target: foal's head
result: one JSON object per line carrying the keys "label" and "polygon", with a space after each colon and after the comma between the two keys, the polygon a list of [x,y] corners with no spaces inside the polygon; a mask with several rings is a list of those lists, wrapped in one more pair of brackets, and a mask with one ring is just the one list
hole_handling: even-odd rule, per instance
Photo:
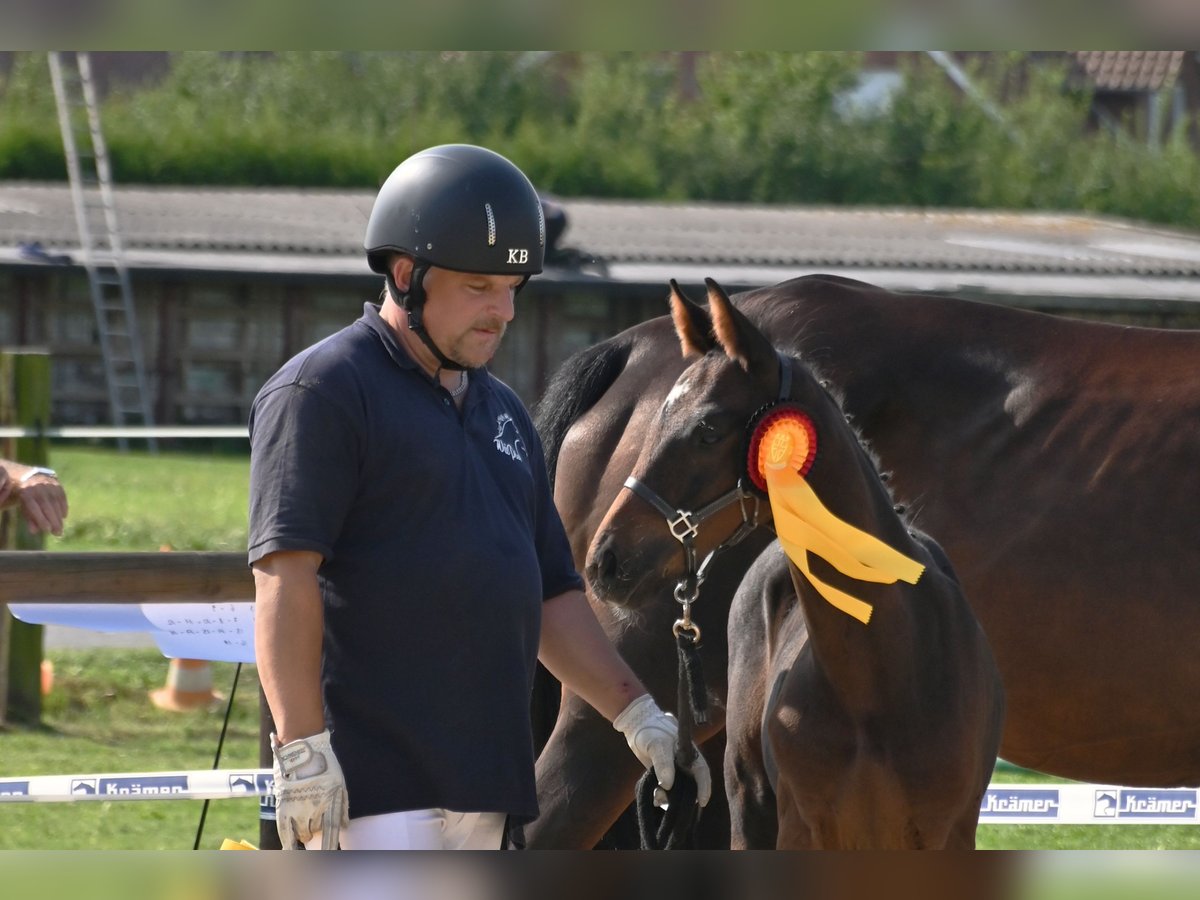
{"label": "foal's head", "polygon": [[641,453],[627,484],[607,514],[590,546],[585,571],[593,592],[600,599],[624,605],[637,605],[666,590],[687,573],[685,542],[693,544],[696,566],[713,550],[739,532],[744,521],[768,522],[771,508],[748,472],[749,426],[756,413],[781,398],[802,408],[829,442],[829,451],[820,446],[812,463],[832,474],[846,462],[822,460],[826,452],[835,457],[864,456],[836,403],[800,361],[781,357],[767,338],[734,306],[720,286],[708,279],[708,310],[692,302],[672,282],[671,311],[683,355],[696,359],[679,377],[645,436]]}

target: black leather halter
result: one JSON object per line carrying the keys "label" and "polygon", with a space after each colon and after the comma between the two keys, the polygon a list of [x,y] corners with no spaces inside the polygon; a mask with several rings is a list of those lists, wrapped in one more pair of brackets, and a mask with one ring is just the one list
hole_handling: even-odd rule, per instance
{"label": "black leather halter", "polygon": [[[683,606],[683,616],[673,626],[677,638],[682,631],[691,631],[695,643],[700,641],[700,629],[690,619],[691,606],[696,600],[710,564],[719,553],[740,543],[758,524],[760,497],[747,486],[745,479],[739,478],[734,488],[695,512],[674,507],[641,481],[631,475],[624,481],[624,486],[650,504],[663,515],[671,533],[682,545],[686,570],[674,589],[675,600]],[[735,502],[741,506],[742,521],[728,538],[715,547],[697,566],[694,543],[701,524]],[[777,402],[789,399],[792,385],[792,367],[789,358],[776,351],[780,369],[780,385]]]}

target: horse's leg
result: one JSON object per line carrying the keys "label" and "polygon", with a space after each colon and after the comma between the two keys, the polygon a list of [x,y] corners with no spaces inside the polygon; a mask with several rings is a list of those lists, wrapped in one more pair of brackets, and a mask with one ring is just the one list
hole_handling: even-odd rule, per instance
{"label": "horse's leg", "polygon": [[531,849],[591,849],[633,799],[636,783],[643,770],[620,733],[594,709],[574,694],[565,691],[556,726],[536,764],[540,817],[525,827],[526,846]]}
{"label": "horse's leg", "polygon": [[730,820],[730,849],[773,849],[777,843],[778,821],[776,798],[765,766],[763,721],[768,689],[768,647],[759,592],[752,587],[757,581],[751,573],[735,597],[731,608],[728,628],[729,648],[728,698],[726,714],[726,748],[723,770]]}
{"label": "horse's leg", "polygon": [[973,793],[958,819],[951,826],[947,835],[945,849],[975,849],[979,812],[987,782],[985,781],[985,787]]}
{"label": "horse's leg", "polygon": [[976,848],[976,836],[978,821],[978,803],[976,808],[964,814],[949,830],[944,849],[972,850]]}
{"label": "horse's leg", "polygon": [[731,849],[773,849],[777,843],[778,821],[775,796],[762,763],[761,726],[749,734],[739,720],[736,724],[731,710],[726,732],[726,748],[724,764],[724,780],[727,798]]}
{"label": "horse's leg", "polygon": [[726,746],[726,733],[723,726],[718,732],[700,743],[700,749],[708,765],[712,777],[713,793],[709,803],[703,810],[698,822],[696,835],[697,845],[700,849],[728,849],[730,845],[731,823],[728,799],[722,783],[722,776]]}

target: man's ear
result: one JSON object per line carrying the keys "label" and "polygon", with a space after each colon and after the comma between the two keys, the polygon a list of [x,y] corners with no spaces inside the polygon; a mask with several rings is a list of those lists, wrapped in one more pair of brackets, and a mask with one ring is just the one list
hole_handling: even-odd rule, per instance
{"label": "man's ear", "polygon": [[390,261],[390,270],[397,288],[402,294],[408,292],[414,266],[414,261],[412,257],[404,254],[394,254]]}

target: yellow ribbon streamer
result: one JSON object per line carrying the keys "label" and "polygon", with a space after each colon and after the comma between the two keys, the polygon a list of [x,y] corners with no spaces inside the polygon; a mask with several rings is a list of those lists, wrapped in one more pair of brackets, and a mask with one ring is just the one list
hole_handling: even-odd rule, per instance
{"label": "yellow ribbon streamer", "polygon": [[809,436],[798,423],[784,419],[770,426],[762,442],[760,461],[767,486],[777,534],[788,557],[827,601],[840,610],[865,623],[869,622],[873,609],[871,605],[820,580],[812,574],[808,561],[809,552],[821,557],[845,575],[862,581],[891,584],[899,580],[915,585],[925,567],[869,534],[854,527],[826,509],[812,488],[797,470],[808,455]]}

